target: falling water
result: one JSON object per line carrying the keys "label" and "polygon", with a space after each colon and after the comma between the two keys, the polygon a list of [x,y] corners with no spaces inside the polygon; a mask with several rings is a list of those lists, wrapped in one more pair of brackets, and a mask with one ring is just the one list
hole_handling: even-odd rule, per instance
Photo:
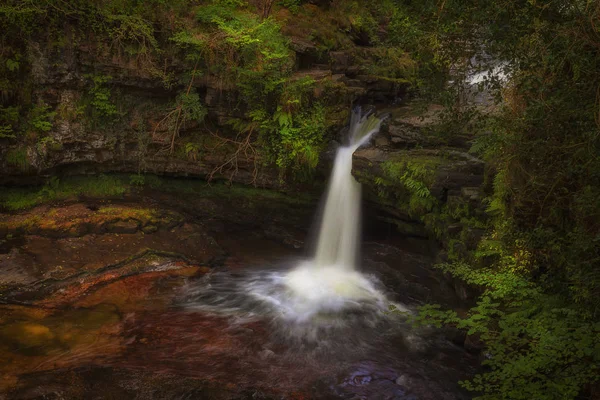
{"label": "falling water", "polygon": [[352,111],[349,133],[348,144],[340,147],[337,151],[326,197],[325,206],[318,236],[318,240],[314,259],[304,263],[288,273],[284,281],[288,289],[293,293],[295,317],[301,320],[310,318],[323,312],[338,312],[366,302],[374,302],[382,305],[383,297],[375,288],[372,281],[356,270],[356,255],[359,249],[360,229],[360,209],[361,187],[351,174],[353,153],[379,130],[382,120],[372,115],[361,115],[360,107]]}
{"label": "falling water", "polygon": [[381,322],[390,304],[380,289],[381,285],[374,276],[363,274],[357,270],[356,254],[358,253],[360,236],[360,207],[361,187],[351,174],[353,153],[379,130],[382,120],[372,115],[362,115],[358,107],[352,114],[347,144],[338,148],[326,195],[326,199],[320,226],[315,254],[310,259],[298,262],[289,270],[251,272],[234,277],[229,274],[212,274],[206,282],[189,288],[187,293],[190,307],[219,312],[229,312],[249,318],[261,315],[272,319],[274,325],[289,337],[318,338],[323,327],[327,329],[334,327],[340,328],[358,324],[373,326]]}
{"label": "falling water", "polygon": [[340,147],[337,152],[328,188],[324,212],[320,227],[314,265],[316,268],[333,267],[344,269],[354,269],[356,262],[355,258],[359,244],[361,186],[351,175],[353,153],[379,130],[382,121],[374,116],[361,116],[361,110],[358,108],[353,111],[350,126],[348,145]]}
{"label": "falling water", "polygon": [[[352,115],[348,142],[338,149],[325,198],[315,252],[308,259],[291,258],[287,261],[241,268],[221,268],[191,281],[183,289],[180,304],[188,310],[227,318],[226,327],[222,332],[208,330],[219,340],[196,339],[210,323],[203,325],[178,343],[178,348],[191,349],[198,360],[196,364],[227,376],[228,381],[254,381],[281,388],[310,387],[316,398],[341,398],[446,399],[458,397],[442,394],[435,377],[423,380],[424,371],[437,369],[429,364],[419,364],[438,357],[438,353],[429,353],[428,343],[411,329],[402,313],[390,313],[390,306],[407,313],[412,311],[397,301],[397,291],[406,288],[403,275],[381,263],[365,262],[361,269],[356,256],[360,243],[360,205],[361,187],[351,174],[353,153],[379,129],[381,120],[372,116],[362,116],[357,109]],[[414,381],[435,394],[413,395],[413,368],[419,376]],[[386,288],[382,280],[396,282],[402,276],[401,286]],[[223,319],[215,318],[217,322],[224,324]]]}

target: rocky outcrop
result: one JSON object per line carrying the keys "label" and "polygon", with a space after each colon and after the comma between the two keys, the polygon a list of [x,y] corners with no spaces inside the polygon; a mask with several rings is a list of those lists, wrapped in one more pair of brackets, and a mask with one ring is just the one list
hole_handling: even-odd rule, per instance
{"label": "rocky outcrop", "polygon": [[[84,44],[52,49],[31,41],[28,52],[32,61],[31,76],[36,89],[34,95],[57,111],[53,126],[42,141],[31,138],[16,146],[10,142],[0,148],[0,163],[4,171],[0,176],[0,184],[40,183],[55,175],[79,175],[117,172],[129,174],[147,173],[170,176],[222,179],[269,188],[280,188],[282,184],[278,171],[241,152],[232,158],[235,149],[226,141],[233,138],[227,121],[239,116],[238,101],[235,87],[210,75],[199,77],[192,83],[208,112],[205,124],[189,123],[181,127],[178,151],[171,153],[172,131],[159,123],[181,88],[167,88],[161,80],[134,62],[108,56],[102,57]],[[425,159],[435,167],[434,178],[428,185],[431,194],[442,204],[453,205],[467,203],[476,209],[479,202],[477,189],[483,181],[483,162],[468,154],[469,137],[448,142],[436,134],[436,125],[440,122],[443,108],[434,104],[423,110],[405,101],[398,105],[392,104],[405,96],[407,86],[403,82],[374,75],[372,69],[363,61],[373,55],[373,48],[360,48],[322,53],[309,38],[291,36],[291,48],[296,52],[297,68],[294,79],[309,77],[317,82],[317,93],[332,102],[328,117],[335,127],[344,127],[348,108],[355,103],[386,105],[380,111],[390,115],[372,146],[358,151],[355,156],[355,173],[365,185],[367,196],[373,207],[379,210],[381,220],[394,223],[407,236],[424,238],[432,236],[419,218],[409,214],[404,206],[384,201],[378,194],[377,178],[385,176],[383,165],[390,162],[418,162]],[[110,87],[118,101],[116,118],[86,114],[84,105],[90,101],[90,75],[110,76]],[[144,228],[130,222],[119,222],[111,229],[122,233]],[[320,177],[327,177],[328,169],[326,161],[321,167]],[[463,226],[448,226],[449,231],[462,232]],[[195,141],[189,148],[184,140],[192,136]]]}
{"label": "rocky outcrop", "polygon": [[[481,187],[484,181],[485,163],[468,152],[470,146],[468,137],[460,146],[452,146],[442,140],[435,133],[443,110],[441,106],[431,105],[425,110],[419,111],[409,103],[398,107],[385,109],[381,113],[388,113],[389,117],[384,123],[380,132],[369,147],[359,149],[354,156],[354,169],[357,179],[364,184],[368,200],[381,210],[380,218],[394,223],[399,230],[408,236],[423,237],[432,237],[433,233],[427,230],[421,219],[422,215],[409,212],[410,193],[408,193],[401,178],[409,165],[416,169],[422,169],[421,176],[411,175],[411,179],[422,180],[439,207],[447,207],[453,210],[467,206],[471,212],[481,212]],[[459,221],[447,223],[444,231],[460,233],[463,228]],[[406,193],[405,197],[394,200],[384,193],[399,192]]]}
{"label": "rocky outcrop", "polygon": [[[381,164],[387,162],[413,162],[417,163],[423,159],[435,160],[436,164],[434,173],[435,177],[433,183],[429,185],[429,189],[436,198],[447,201],[448,197],[464,195],[474,200],[479,198],[473,193],[483,182],[484,162],[463,151],[452,149],[428,149],[396,150],[378,146],[359,150],[355,154],[355,170],[374,176],[382,175]],[[364,182],[368,184],[372,182]]]}
{"label": "rocky outcrop", "polygon": [[[28,52],[31,63],[31,84],[35,86],[34,96],[56,110],[53,127],[42,140],[34,136],[17,144],[6,139],[0,150],[0,162],[3,172],[0,176],[0,184],[20,184],[42,182],[51,175],[115,172],[135,173],[146,172],[163,175],[226,179],[268,187],[279,187],[280,179],[274,168],[258,168],[263,162],[249,159],[241,153],[231,163],[232,147],[223,146],[213,134],[231,138],[228,121],[241,115],[235,87],[209,74],[198,78],[192,83],[208,112],[204,126],[188,123],[181,127],[181,136],[203,138],[201,148],[185,149],[186,143],[179,143],[180,150],[173,155],[170,148],[172,132],[161,120],[181,88],[165,86],[164,82],[134,60],[98,55],[97,50],[83,45],[68,44],[60,48],[48,47],[36,42],[29,42]],[[315,45],[308,39],[292,37],[291,46],[296,52],[299,63],[295,78],[310,77],[317,82],[318,91],[324,91],[330,104],[330,121],[340,129],[346,122],[347,111],[354,102],[391,102],[406,91],[406,86],[370,75],[353,52],[333,51],[324,56],[317,54]],[[117,104],[117,115],[89,115],[86,106],[90,101],[90,80],[95,76],[110,77],[109,85]],[[173,60],[174,65],[169,67],[177,73],[177,62]]]}

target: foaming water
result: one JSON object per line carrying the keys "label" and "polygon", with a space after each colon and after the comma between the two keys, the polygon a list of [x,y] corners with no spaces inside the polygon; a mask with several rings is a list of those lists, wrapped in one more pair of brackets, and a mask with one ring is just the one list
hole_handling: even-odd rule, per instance
{"label": "foaming water", "polygon": [[363,307],[367,303],[379,309],[384,309],[387,305],[387,301],[384,295],[376,289],[374,282],[356,271],[347,271],[342,267],[336,265],[321,267],[317,269],[309,262],[285,274],[284,283],[294,304],[290,313],[297,322],[305,322],[317,314],[327,312],[335,313],[347,309],[357,309]]}
{"label": "foaming water", "polygon": [[[374,347],[379,335],[392,331],[399,332],[402,317],[389,312],[390,305],[383,286],[376,276],[352,271],[341,271],[337,268],[321,268],[316,274],[310,261],[303,261],[293,268],[278,267],[277,269],[253,270],[232,273],[226,270],[213,272],[190,284],[184,289],[183,305],[188,309],[212,313],[230,318],[231,326],[240,326],[257,321],[269,325],[270,342],[275,345],[283,345],[293,353],[310,356],[313,349],[322,354],[343,353],[348,355],[368,351]],[[393,305],[402,308],[400,304]]]}
{"label": "foaming water", "polygon": [[313,259],[300,261],[290,269],[251,271],[233,274],[226,271],[211,274],[202,281],[187,286],[183,303],[190,308],[228,315],[239,321],[257,319],[269,321],[274,335],[284,340],[297,340],[314,343],[321,342],[347,345],[349,340],[365,344],[374,333],[372,329],[381,329],[390,322],[390,303],[380,282],[373,276],[356,271],[356,256],[358,252],[360,239],[360,209],[361,187],[351,174],[353,153],[379,130],[382,120],[372,116],[362,116],[359,108],[352,112],[348,145],[338,148],[327,192],[324,210],[320,226],[316,251]]}

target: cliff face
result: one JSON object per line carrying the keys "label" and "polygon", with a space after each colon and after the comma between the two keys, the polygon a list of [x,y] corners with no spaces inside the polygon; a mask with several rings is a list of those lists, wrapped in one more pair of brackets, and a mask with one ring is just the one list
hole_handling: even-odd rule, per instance
{"label": "cliff face", "polygon": [[[52,176],[110,173],[145,174],[221,179],[271,188],[296,186],[291,172],[301,163],[320,158],[315,181],[326,178],[331,151],[347,121],[348,112],[354,103],[372,106],[390,115],[373,144],[355,154],[355,174],[365,184],[368,200],[379,210],[380,218],[396,224],[401,231],[410,236],[431,237],[432,226],[426,229],[422,222],[426,215],[438,218],[448,206],[478,209],[478,187],[483,183],[483,163],[467,153],[471,134],[443,136],[443,108],[436,105],[420,111],[408,101],[412,70],[418,67],[402,50],[385,45],[385,32],[368,34],[327,2],[321,5],[307,4],[295,15],[285,8],[275,10],[267,22],[256,20],[251,29],[257,30],[272,20],[277,28],[266,37],[246,37],[249,42],[281,40],[283,50],[260,44],[251,61],[244,61],[242,49],[230,47],[189,52],[199,39],[212,43],[225,34],[209,22],[188,24],[183,48],[172,45],[181,36],[164,34],[165,26],[154,29],[155,53],[143,53],[138,42],[135,52],[126,53],[127,47],[109,35],[111,40],[89,32],[89,38],[80,35],[88,31],[70,20],[52,28],[54,33],[19,38],[20,64],[16,72],[7,73],[8,82],[2,89],[3,107],[21,106],[20,133],[0,138],[0,184],[42,183]],[[268,60],[281,52],[283,61],[270,71]],[[273,81],[280,89],[265,89],[262,82],[283,73]],[[275,142],[280,155],[268,156]],[[286,135],[302,138],[300,144],[286,139]],[[422,189],[409,187],[411,182],[421,182]],[[227,59],[235,52],[242,54],[233,61]],[[246,79],[247,74],[259,74],[259,79]],[[315,128],[307,134],[306,126],[315,122]],[[456,218],[442,222],[445,227],[455,222]],[[221,44],[238,38],[229,36]],[[322,112],[316,119],[314,109]],[[190,64],[189,57],[199,57]],[[254,18],[247,12],[244,18]]]}
{"label": "cliff face", "polygon": [[[51,125],[43,134],[27,131],[17,138],[1,139],[4,143],[0,150],[0,184],[21,184],[41,182],[53,175],[113,172],[140,173],[222,179],[268,187],[279,187],[282,182],[276,169],[265,165],[257,135],[252,138],[253,151],[239,150],[240,135],[230,124],[231,120],[243,118],[248,106],[239,95],[239,88],[217,75],[208,73],[194,78],[187,85],[165,83],[165,76],[147,68],[143,60],[99,51],[93,42],[77,42],[65,32],[66,42],[57,47],[32,38],[26,41],[27,69],[20,77],[30,88],[31,103],[47,105],[46,116]],[[326,104],[327,131],[332,135],[345,125],[349,109],[354,103],[387,104],[405,95],[409,85],[367,73],[370,67],[363,62],[374,52],[368,47],[342,51],[319,52],[312,41],[297,37],[288,37],[296,64],[288,81],[310,80],[314,97]],[[206,115],[201,123],[191,120],[180,123],[176,136],[167,120],[179,93],[185,91],[197,93]],[[171,58],[169,75],[183,77],[189,74],[181,60]],[[4,103],[12,104],[20,100],[13,99]]]}

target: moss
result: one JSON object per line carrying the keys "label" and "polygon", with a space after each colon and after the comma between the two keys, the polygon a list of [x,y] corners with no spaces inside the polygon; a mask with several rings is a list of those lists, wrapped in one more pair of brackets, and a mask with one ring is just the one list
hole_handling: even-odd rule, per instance
{"label": "moss", "polygon": [[204,181],[196,180],[183,180],[154,177],[150,180],[150,186],[161,191],[194,194],[202,197],[234,199],[246,199],[252,201],[263,201],[267,202],[271,200],[295,205],[308,204],[313,203],[316,197],[308,193],[296,193],[292,196],[285,193],[276,191],[235,184],[217,183],[208,184]]}
{"label": "moss", "polygon": [[[306,192],[296,193],[292,195],[277,191],[234,184],[229,184],[217,182],[210,184],[198,179],[185,179],[165,178],[152,175],[141,175],[132,181],[131,176],[117,174],[115,175],[103,175],[92,177],[70,177],[60,181],[55,178],[42,187],[18,188],[4,188],[0,192],[0,207],[10,211],[16,211],[28,209],[41,204],[68,199],[76,199],[81,196],[100,199],[105,198],[119,198],[126,194],[147,188],[170,193],[178,193],[195,195],[208,198],[247,199],[254,201],[275,201],[295,205],[301,205],[312,204],[319,195]],[[137,216],[141,216],[145,212],[139,211]],[[107,209],[104,213],[111,213]]]}
{"label": "moss", "polygon": [[10,211],[23,210],[44,203],[76,197],[82,196],[98,198],[121,196],[126,193],[129,188],[124,178],[119,176],[111,176],[102,175],[93,177],[77,177],[69,178],[63,181],[59,181],[55,178],[51,180],[44,186],[40,188],[9,188],[0,192],[0,206]]}
{"label": "moss", "polygon": [[6,155],[6,162],[10,165],[15,166],[24,171],[30,169],[30,164],[27,155],[27,147],[20,147],[9,151]]}
{"label": "moss", "polygon": [[4,209],[5,208],[11,211],[27,209],[35,206],[40,203],[40,201],[37,195],[33,194],[26,190],[20,189],[9,189],[0,193],[0,203]]}
{"label": "moss", "polygon": [[102,232],[106,230],[113,232],[125,229],[127,233],[133,233],[146,227],[148,232],[155,231],[161,228],[168,229],[183,222],[183,218],[179,213],[149,208],[142,208],[118,205],[103,207],[96,211],[87,208],[76,204],[69,206],[63,206],[50,210],[46,207],[41,207],[24,214],[9,216],[0,223],[0,230],[7,232],[14,232],[20,234],[41,234],[62,237],[74,237],[81,236],[87,233]]}
{"label": "moss", "polygon": [[102,219],[108,218],[111,222],[120,221],[129,221],[133,220],[138,222],[140,227],[152,226],[147,230],[152,231],[156,231],[159,226],[168,226],[180,223],[183,221],[183,217],[177,213],[155,209],[147,208],[139,208],[119,206],[101,207],[94,217]]}

